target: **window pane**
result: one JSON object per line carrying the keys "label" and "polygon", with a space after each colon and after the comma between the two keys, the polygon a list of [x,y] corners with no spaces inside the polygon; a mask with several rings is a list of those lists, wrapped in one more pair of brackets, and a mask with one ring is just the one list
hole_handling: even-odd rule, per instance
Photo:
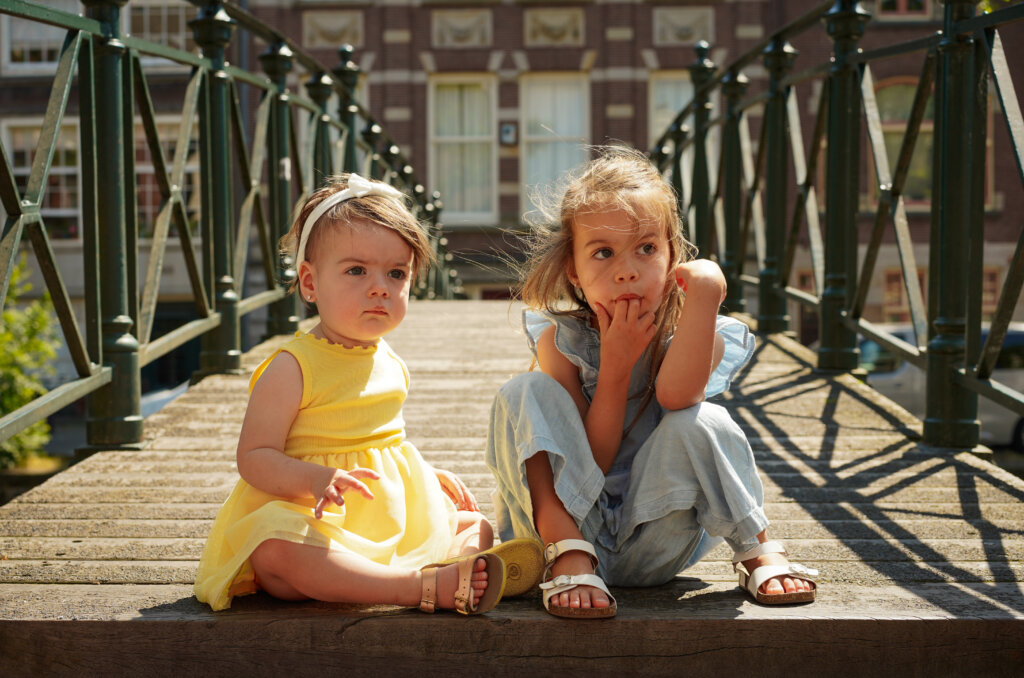
{"label": "window pane", "polygon": [[492,128],[490,110],[490,95],[483,83],[469,84],[458,84],[442,83],[435,88],[435,136],[443,137],[490,136]]}
{"label": "window pane", "polygon": [[523,82],[523,136],[525,156],[523,163],[523,179],[526,187],[549,184],[557,180],[561,175],[586,161],[587,152],[583,146],[589,136],[587,117],[586,81],[581,79],[554,78],[548,79],[532,78]]}
{"label": "window pane", "polygon": [[[76,238],[79,233],[79,190],[77,161],[78,133],[76,126],[65,121],[58,133],[52,164],[47,177],[41,212],[46,230],[52,239]],[[12,124],[6,128],[5,147],[12,161],[12,170],[17,188],[22,195],[27,188],[34,158],[38,147],[41,129],[37,124]]]}
{"label": "window pane", "polygon": [[[7,34],[0,43],[7,47],[9,61],[13,64],[55,64],[59,57],[60,50],[67,32],[65,29],[44,24],[38,22],[10,17],[7,23]],[[85,8],[79,0],[48,0],[44,4],[49,8],[63,11],[72,14],[82,14]]]}
{"label": "window pane", "polygon": [[676,77],[659,77],[650,81],[652,102],[650,116],[649,144],[653,144],[665,131],[676,115],[693,97],[693,84],[687,76],[680,75]]}
{"label": "window pane", "polygon": [[488,213],[492,208],[493,164],[491,158],[492,146],[489,142],[447,143],[437,145],[436,164],[438,173],[437,184],[442,196],[446,211],[458,213]]}
{"label": "window pane", "polygon": [[573,169],[586,161],[586,151],[579,142],[550,141],[534,142],[529,145],[525,166],[525,185],[530,186],[544,185],[552,183],[567,171]]}
{"label": "window pane", "polygon": [[[931,130],[921,130],[917,139],[902,192],[905,200],[912,202],[925,202],[930,201],[932,188],[932,159],[933,137]],[[885,131],[885,144],[889,159],[890,166],[894,172],[904,134],[902,131]]]}
{"label": "window pane", "polygon": [[[911,113],[917,88],[917,84],[897,84],[887,86],[877,91],[876,96],[880,118],[883,122],[906,121]],[[924,120],[933,120],[933,103],[934,99],[929,96],[929,102],[926,108]]]}

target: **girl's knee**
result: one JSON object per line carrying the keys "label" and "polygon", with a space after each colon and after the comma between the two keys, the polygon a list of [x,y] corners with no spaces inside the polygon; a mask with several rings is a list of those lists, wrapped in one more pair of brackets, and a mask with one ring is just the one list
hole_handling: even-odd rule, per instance
{"label": "girl's knee", "polygon": [[559,390],[568,395],[557,381],[549,375],[539,371],[532,371],[516,375],[500,387],[498,393],[498,399],[507,402],[520,402],[525,398],[547,398],[553,393],[557,394]]}
{"label": "girl's knee", "polygon": [[727,409],[719,405],[706,402],[701,402],[689,408],[667,412],[661,423],[684,433],[690,433],[696,430],[709,432],[717,436],[728,435],[743,435],[741,430],[732,418]]}

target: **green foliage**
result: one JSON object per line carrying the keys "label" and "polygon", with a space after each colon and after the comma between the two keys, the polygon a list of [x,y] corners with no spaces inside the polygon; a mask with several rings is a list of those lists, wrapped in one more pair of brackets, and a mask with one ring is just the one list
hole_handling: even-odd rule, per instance
{"label": "green foliage", "polygon": [[[23,253],[13,270],[0,324],[0,385],[0,413],[8,414],[46,392],[40,378],[55,372],[53,365],[58,341],[51,301],[48,292],[42,298],[24,302],[20,301],[33,288],[28,281],[26,257]],[[11,438],[0,442],[0,468],[9,468],[21,463],[32,454],[40,451],[50,440],[50,425],[44,419]]]}

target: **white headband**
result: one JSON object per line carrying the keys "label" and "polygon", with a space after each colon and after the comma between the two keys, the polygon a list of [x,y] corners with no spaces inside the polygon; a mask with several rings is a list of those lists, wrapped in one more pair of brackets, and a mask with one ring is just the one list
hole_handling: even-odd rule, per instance
{"label": "white headband", "polygon": [[380,182],[369,180],[357,174],[349,174],[347,187],[343,190],[327,197],[314,209],[303,224],[295,261],[296,272],[305,258],[305,251],[308,238],[314,224],[331,208],[340,203],[353,198],[359,198],[371,195],[375,195],[393,198],[401,200],[404,196],[399,190],[390,185]]}

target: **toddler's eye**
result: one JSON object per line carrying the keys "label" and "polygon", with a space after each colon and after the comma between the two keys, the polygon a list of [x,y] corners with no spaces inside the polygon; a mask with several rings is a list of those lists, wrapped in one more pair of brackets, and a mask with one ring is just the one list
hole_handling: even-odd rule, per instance
{"label": "toddler's eye", "polygon": [[345,273],[348,275],[358,276],[363,275],[365,271],[364,267],[360,266],[355,266],[346,270]]}
{"label": "toddler's eye", "polygon": [[600,248],[594,252],[592,256],[596,259],[601,260],[607,259],[613,255],[611,248]]}
{"label": "toddler's eye", "polygon": [[397,280],[404,280],[406,276],[406,272],[401,269],[394,269],[389,272],[389,276]]}

